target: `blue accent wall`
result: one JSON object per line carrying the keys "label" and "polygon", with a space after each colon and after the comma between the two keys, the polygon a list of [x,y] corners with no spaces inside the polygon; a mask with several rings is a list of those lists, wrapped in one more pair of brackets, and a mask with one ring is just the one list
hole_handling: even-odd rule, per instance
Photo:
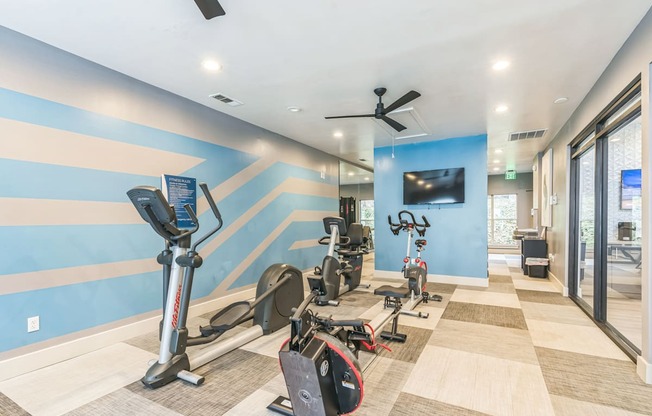
{"label": "blue accent wall", "polygon": [[[75,338],[76,333],[157,311],[161,308],[161,274],[154,260],[163,247],[163,241],[131,208],[126,192],[137,185],[161,186],[160,174],[171,173],[192,177],[214,189],[228,180],[228,186],[214,194],[224,220],[224,228],[199,248],[205,262],[195,275],[192,299],[204,301],[256,283],[263,271],[273,263],[288,263],[305,270],[321,263],[324,247],[291,248],[296,241],[317,240],[323,236],[322,215],[338,213],[337,193],[339,162],[335,157],[110,70],[80,58],[0,27],[0,54],[5,62],[43,68],[41,77],[55,88],[34,92],[27,81],[9,83],[4,78],[0,96],[0,150],[0,174],[5,180],[0,188],[0,236],[12,249],[0,251],[0,290],[0,360],[19,354],[21,347],[45,341],[44,347],[58,343],[57,337]],[[37,143],[49,143],[51,133],[67,150],[50,152],[17,146],[25,138]],[[43,219],[21,212],[11,211],[11,203],[41,208]],[[89,216],[95,220],[77,221],[81,208],[98,207],[106,216]],[[200,236],[217,222],[209,211],[200,215]],[[80,141],[92,147],[101,144],[102,152],[70,153]],[[27,317],[40,316],[41,329],[33,333],[26,333]],[[139,170],[120,162],[123,155],[131,160],[142,160],[147,169]],[[221,242],[206,253],[206,247],[218,237]],[[265,241],[273,231],[279,233],[272,243]],[[184,170],[174,166],[176,160],[184,160]],[[245,270],[240,275],[233,271],[243,265]],[[82,168],[74,161],[83,160]],[[235,280],[224,281],[230,274]]]}
{"label": "blue accent wall", "polygon": [[[406,209],[412,211],[419,220],[424,214],[431,225],[425,236],[428,243],[422,255],[428,265],[428,273],[433,274],[464,277],[487,278],[487,135],[479,135],[422,143],[409,144],[392,147],[375,148],[374,188],[376,236],[375,270],[400,272],[406,252],[407,235],[402,231],[397,237],[390,232],[387,216],[391,214],[396,223],[398,211]],[[465,203],[456,204],[420,205],[403,205],[403,172],[460,167],[465,168]],[[412,257],[416,257],[416,247],[412,245]]]}

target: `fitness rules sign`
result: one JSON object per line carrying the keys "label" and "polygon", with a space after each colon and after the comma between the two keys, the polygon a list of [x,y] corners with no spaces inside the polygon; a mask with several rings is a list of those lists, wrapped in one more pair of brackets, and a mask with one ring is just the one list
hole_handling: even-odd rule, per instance
{"label": "fitness rules sign", "polygon": [[197,213],[196,179],[187,177],[163,174],[162,177],[162,188],[164,195],[170,204],[173,205],[177,218],[177,224],[178,228],[190,229],[195,225],[184,208],[184,205],[189,204],[193,211]]}

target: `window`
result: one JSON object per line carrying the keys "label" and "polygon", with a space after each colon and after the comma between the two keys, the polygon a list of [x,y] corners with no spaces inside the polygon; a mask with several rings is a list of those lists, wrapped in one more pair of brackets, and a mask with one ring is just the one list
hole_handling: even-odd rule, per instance
{"label": "window", "polygon": [[488,195],[488,246],[512,247],[517,245],[517,241],[512,238],[513,232],[517,226],[517,194],[506,194],[504,195]]}
{"label": "window", "polygon": [[374,242],[374,200],[360,200],[360,223],[364,226],[370,226],[370,231],[371,241]]}

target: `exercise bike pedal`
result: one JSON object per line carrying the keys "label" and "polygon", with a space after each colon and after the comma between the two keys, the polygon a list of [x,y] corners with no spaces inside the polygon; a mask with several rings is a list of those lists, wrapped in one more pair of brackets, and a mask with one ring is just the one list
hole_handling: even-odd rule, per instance
{"label": "exercise bike pedal", "polygon": [[441,302],[443,299],[441,295],[430,295],[430,300],[437,301],[437,302]]}

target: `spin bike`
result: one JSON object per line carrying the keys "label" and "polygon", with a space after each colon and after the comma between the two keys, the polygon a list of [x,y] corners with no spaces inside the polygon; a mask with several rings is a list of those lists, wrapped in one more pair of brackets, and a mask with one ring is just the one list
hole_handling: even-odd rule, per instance
{"label": "spin bike", "polygon": [[[382,313],[371,321],[369,325],[374,329],[383,327],[391,318],[392,326],[391,331],[382,331],[381,338],[401,342],[406,342],[407,335],[397,332],[399,314],[423,318],[428,318],[428,313],[413,311],[419,304],[431,301],[441,301],[442,297],[438,295],[431,295],[426,291],[427,275],[427,265],[421,258],[421,254],[427,243],[424,239],[417,240],[417,258],[412,262],[410,255],[414,229],[421,237],[425,236],[426,230],[430,225],[426,217],[422,216],[423,223],[418,223],[410,211],[404,210],[398,213],[399,223],[393,223],[390,214],[388,218],[390,229],[394,235],[398,235],[400,231],[406,231],[408,236],[407,251],[402,270],[404,278],[408,280],[407,286],[396,287],[389,285],[384,285],[374,290],[374,294],[384,296],[384,310],[393,309],[392,314]],[[402,303],[407,299],[406,304]]]}
{"label": "spin bike", "polygon": [[[263,335],[267,335],[287,325],[294,309],[300,305],[304,298],[302,272],[288,264],[274,264],[265,271],[257,284],[255,301],[235,302],[212,316],[208,325],[199,327],[200,335],[190,336],[186,324],[195,269],[202,265],[203,260],[197,251],[198,247],[223,226],[221,215],[205,183],[200,185],[218,225],[195,242],[191,242],[192,235],[199,230],[199,221],[195,213],[189,205],[183,206],[193,224],[192,229],[179,229],[175,212],[159,189],[149,186],[141,186],[131,189],[127,194],[142,218],[165,240],[165,249],[157,256],[157,262],[163,266],[163,318],[159,325],[160,350],[157,362],[152,365],[141,380],[144,385],[151,388],[160,387],[179,378],[196,385],[203,383],[204,377],[190,372],[195,369]],[[233,327],[253,319],[253,326],[235,336],[205,348],[193,355],[186,354],[186,347],[211,343]]]}
{"label": "spin bike", "polygon": [[[364,242],[362,225],[354,222],[347,227],[344,219],[340,217],[325,217],[323,221],[325,231],[328,235],[321,238],[318,244],[328,245],[328,254],[324,257],[321,268],[315,266],[314,275],[323,277],[326,288],[325,293],[315,297],[315,304],[320,306],[327,305],[337,306],[340,302],[335,300],[341,295],[357,288],[360,284],[362,271],[363,255],[369,252],[362,247]],[[335,252],[342,257],[342,261],[335,256]],[[342,276],[345,278],[342,286],[340,281]],[[370,285],[362,285],[368,287]]]}

